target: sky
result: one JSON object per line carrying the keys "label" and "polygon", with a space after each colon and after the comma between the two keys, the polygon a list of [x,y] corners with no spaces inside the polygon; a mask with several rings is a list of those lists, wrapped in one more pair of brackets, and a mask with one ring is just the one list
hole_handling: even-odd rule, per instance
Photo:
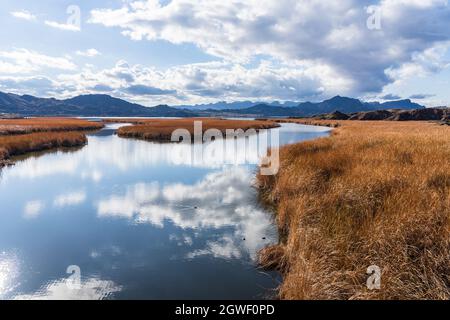
{"label": "sky", "polygon": [[377,1],[355,0],[324,1],[312,0],[148,0],[144,1],[116,0],[79,1],[73,0],[0,0],[0,91],[44,97],[68,98],[81,94],[107,94],[149,106],[161,104],[178,105],[209,103],[221,101],[319,101],[338,95],[355,97],[366,101],[407,99],[429,106],[450,105],[450,7],[447,0],[385,0]]}

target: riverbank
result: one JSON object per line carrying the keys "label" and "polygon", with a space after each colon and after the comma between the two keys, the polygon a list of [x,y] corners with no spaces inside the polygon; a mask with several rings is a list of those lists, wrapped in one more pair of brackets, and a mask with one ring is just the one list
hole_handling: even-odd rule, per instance
{"label": "riverbank", "polygon": [[182,119],[106,119],[105,122],[110,122],[125,123],[123,122],[133,123],[133,125],[119,128],[117,132],[120,137],[129,138],[134,138],[153,141],[167,142],[171,141],[172,133],[177,129],[185,129],[189,131],[192,137],[194,133],[194,121],[202,121],[202,134],[209,129],[218,129],[221,133],[225,135],[227,129],[235,130],[237,129],[241,129],[245,131],[249,129],[254,129],[257,131],[265,129],[269,129],[279,127],[279,124],[273,121],[245,120],[232,120],[212,118],[184,118]]}
{"label": "riverbank", "polygon": [[[280,170],[276,176],[258,176],[259,193],[262,201],[275,212],[281,240],[279,245],[263,249],[260,253],[260,261],[263,266],[278,269],[283,275],[284,280],[279,289],[279,297],[283,299],[450,299],[450,172],[450,127],[426,122],[399,122],[319,121],[307,120],[308,124],[318,124],[336,127],[330,137],[283,147],[280,151]],[[367,285],[367,268],[376,265],[381,269],[381,289],[371,291]],[[290,122],[305,123],[305,120],[290,120]]]}
{"label": "riverbank", "polygon": [[53,133],[55,132],[44,132],[40,133],[35,133],[22,135],[4,136],[0,136],[0,168],[7,165],[12,165],[13,163],[9,158],[16,156],[32,152],[48,150],[60,147],[76,147],[85,145],[87,142],[87,138],[83,133],[75,132]]}
{"label": "riverbank", "polygon": [[96,123],[78,119],[64,118],[33,118],[31,119],[4,119],[0,120],[0,168],[7,165],[12,165],[11,157],[12,157],[32,152],[48,150],[60,147],[77,147],[87,144],[87,138],[83,132],[86,131],[98,130],[104,126],[100,123]]}
{"label": "riverbank", "polygon": [[25,119],[0,119],[0,135],[16,135],[40,132],[55,132],[78,131],[85,131],[98,130],[104,127],[102,123],[94,122],[73,118],[27,118]]}

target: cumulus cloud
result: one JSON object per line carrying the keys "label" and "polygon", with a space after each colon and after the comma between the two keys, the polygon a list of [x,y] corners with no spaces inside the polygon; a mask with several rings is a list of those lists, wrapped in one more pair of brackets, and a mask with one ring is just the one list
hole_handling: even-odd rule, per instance
{"label": "cumulus cloud", "polygon": [[25,10],[20,10],[22,11],[14,11],[9,13],[13,16],[13,17],[30,21],[36,20],[36,16],[33,14]]}
{"label": "cumulus cloud", "polygon": [[[450,16],[450,9],[446,0],[408,1],[391,0],[371,1],[348,0],[331,3],[317,0],[251,0],[245,1],[195,0],[174,0],[164,5],[156,0],[126,2],[120,9],[96,9],[91,12],[90,22],[123,29],[122,34],[134,40],[164,40],[175,44],[192,43],[207,53],[243,68],[245,74],[252,73],[256,77],[257,73],[246,68],[246,63],[261,56],[267,56],[288,65],[291,73],[301,73],[303,77],[297,75],[298,82],[289,83],[289,78],[283,82],[277,81],[271,86],[283,98],[287,96],[286,92],[292,91],[294,96],[302,96],[304,85],[315,93],[327,94],[335,83],[321,79],[323,68],[334,75],[333,80],[346,85],[340,87],[343,93],[356,95],[373,92],[381,92],[384,86],[417,70],[436,72],[447,64],[439,62],[439,56],[432,56],[437,45],[447,51],[450,32],[447,26]],[[373,4],[381,15],[382,30],[370,30],[365,23],[369,17],[366,8]],[[226,88],[200,88],[196,92],[200,95],[219,96]],[[430,65],[427,59],[431,55],[434,60]],[[238,87],[242,84],[235,79],[234,86]],[[304,76],[305,64],[310,73]],[[195,82],[190,88],[195,89]],[[281,77],[281,71],[276,77]]]}
{"label": "cumulus cloud", "polygon": [[94,57],[102,54],[97,50],[95,48],[91,48],[83,51],[81,50],[76,51],[76,54],[80,56],[87,57]]}
{"label": "cumulus cloud", "polygon": [[44,22],[47,26],[61,30],[68,31],[73,31],[78,32],[81,30],[80,26],[79,26],[75,24],[63,23],[61,23],[54,21],[47,20]]}
{"label": "cumulus cloud", "polygon": [[[394,0],[349,0],[332,3],[316,0],[251,0],[247,1],[191,0],[173,0],[167,3],[155,0],[126,1],[117,9],[96,9],[90,12],[89,22],[119,29],[125,36],[137,41],[167,41],[175,45],[188,43],[213,56],[214,61],[173,66],[162,70],[149,65],[131,64],[121,59],[115,65],[101,69],[87,64],[74,74],[76,67],[68,56],[42,63],[42,59],[19,61],[14,57],[24,57],[23,49],[14,49],[6,58],[0,51],[0,73],[11,75],[36,72],[47,68],[72,71],[68,74],[61,73],[47,84],[54,87],[38,90],[62,98],[79,94],[102,92],[149,106],[160,104],[188,104],[243,100],[262,101],[288,101],[321,100],[337,94],[362,97],[375,96],[391,91],[385,86],[399,84],[413,78],[428,76],[449,68],[448,51],[450,44],[450,32],[446,25],[450,18],[450,7],[445,0],[406,1]],[[367,28],[367,20],[373,11],[380,14],[381,30]],[[76,31],[76,26],[46,20],[47,25],[62,29]],[[78,56],[94,57],[100,54],[95,48],[75,51]],[[368,13],[368,6],[374,9]]]}
{"label": "cumulus cloud", "polygon": [[46,68],[64,70],[76,70],[76,65],[67,57],[58,57],[50,56],[22,48],[20,49],[16,49],[9,51],[0,51],[0,73],[8,74],[29,73],[39,71]]}
{"label": "cumulus cloud", "polygon": [[[337,71],[329,67],[314,63],[305,62],[288,64],[277,61],[265,60],[252,67],[247,68],[239,64],[224,61],[190,64],[171,67],[163,71],[140,65],[131,65],[122,60],[117,62],[115,66],[109,69],[98,70],[88,67],[83,68],[80,73],[64,74],[58,76],[58,84],[63,87],[75,88],[74,95],[94,91],[110,92],[120,97],[148,105],[155,105],[161,103],[174,104],[212,102],[218,100],[234,100],[243,99],[263,101],[286,100],[317,99],[324,95],[333,95],[349,91],[352,85],[352,80],[340,77]],[[141,99],[140,96],[151,96],[151,99]]]}
{"label": "cumulus cloud", "polygon": [[448,52],[448,49],[450,42],[446,40],[446,42],[434,45],[433,47],[427,49],[422,52],[417,52],[413,53],[410,60],[395,67],[388,68],[385,72],[394,83],[400,83],[406,80],[416,77],[424,77],[435,73],[441,71],[449,66],[450,66],[450,61],[445,57]]}

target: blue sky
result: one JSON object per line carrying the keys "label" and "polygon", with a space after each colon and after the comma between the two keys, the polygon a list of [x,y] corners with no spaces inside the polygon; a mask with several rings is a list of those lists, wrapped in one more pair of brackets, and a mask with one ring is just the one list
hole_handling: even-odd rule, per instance
{"label": "blue sky", "polygon": [[[317,101],[339,94],[370,100],[414,97],[415,101],[431,106],[449,104],[450,64],[450,9],[447,0],[389,0],[375,1],[259,0],[237,1],[200,0],[128,1],[114,0],[84,1],[46,0],[36,1],[24,0],[12,1],[0,0],[0,91],[63,98],[89,93],[104,93],[150,106],[162,103],[174,105],[243,100],[264,101]],[[75,11],[66,12],[70,5],[80,12],[79,25]]]}

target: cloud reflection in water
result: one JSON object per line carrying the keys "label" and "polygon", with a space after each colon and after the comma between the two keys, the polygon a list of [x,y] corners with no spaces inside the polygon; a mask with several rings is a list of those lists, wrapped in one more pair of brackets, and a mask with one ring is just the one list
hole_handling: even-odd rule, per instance
{"label": "cloud reflection in water", "polygon": [[16,278],[19,276],[19,260],[16,254],[5,252],[0,252],[0,300],[7,296],[11,292],[12,292],[17,284]]}
{"label": "cloud reflection in water", "polygon": [[71,288],[69,281],[69,279],[63,278],[49,283],[33,294],[28,294],[18,295],[13,298],[16,300],[102,300],[110,298],[116,293],[120,291],[121,287],[110,281],[93,278],[88,279],[81,282],[81,286],[78,288]]}
{"label": "cloud reflection in water", "polygon": [[[270,241],[275,241],[276,231],[269,214],[257,206],[256,199],[256,191],[251,187],[253,179],[251,172],[244,168],[232,167],[208,174],[204,179],[192,185],[178,183],[161,186],[157,183],[140,183],[129,186],[123,195],[114,195],[99,202],[97,206],[98,217],[120,217],[131,219],[137,223],[148,223],[163,229],[165,221],[169,221],[175,226],[184,230],[189,229],[200,232],[206,229],[216,229],[218,234],[223,233],[220,239],[213,241],[208,241],[205,249],[198,250],[188,255],[189,259],[209,253],[215,257],[234,258],[240,258],[246,251],[253,260],[258,250]],[[261,240],[266,237],[266,241]]]}

